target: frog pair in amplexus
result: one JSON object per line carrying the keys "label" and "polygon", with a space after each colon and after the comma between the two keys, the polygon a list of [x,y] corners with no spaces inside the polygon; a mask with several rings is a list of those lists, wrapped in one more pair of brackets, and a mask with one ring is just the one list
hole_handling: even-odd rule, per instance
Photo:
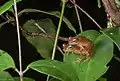
{"label": "frog pair in amplexus", "polygon": [[[69,37],[68,39],[68,43],[67,44],[63,44],[63,51],[66,52],[70,52],[81,55],[86,55],[86,57],[85,61],[89,61],[92,55],[94,45],[92,41],[84,36],[77,36],[73,37]],[[81,62],[83,59],[81,58],[80,57],[77,61]]]}

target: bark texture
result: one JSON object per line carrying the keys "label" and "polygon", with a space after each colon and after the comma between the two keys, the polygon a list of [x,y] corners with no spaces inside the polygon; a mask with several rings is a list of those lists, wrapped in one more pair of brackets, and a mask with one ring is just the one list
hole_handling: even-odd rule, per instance
{"label": "bark texture", "polygon": [[113,23],[114,21],[115,25],[120,26],[120,9],[118,9],[116,5],[115,0],[102,0],[103,3],[106,10],[106,11],[110,17]]}

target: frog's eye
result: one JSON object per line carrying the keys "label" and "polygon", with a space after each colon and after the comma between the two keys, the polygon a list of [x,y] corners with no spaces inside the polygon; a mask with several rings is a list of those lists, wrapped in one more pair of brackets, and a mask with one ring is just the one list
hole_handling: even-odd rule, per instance
{"label": "frog's eye", "polygon": [[71,37],[67,38],[70,40],[73,38]]}
{"label": "frog's eye", "polygon": [[63,48],[66,48],[68,46],[65,44],[63,44]]}
{"label": "frog's eye", "polygon": [[73,42],[76,42],[76,39],[73,39]]}
{"label": "frog's eye", "polygon": [[65,47],[65,44],[63,44],[63,47]]}
{"label": "frog's eye", "polygon": [[67,47],[72,48],[72,46],[70,45]]}

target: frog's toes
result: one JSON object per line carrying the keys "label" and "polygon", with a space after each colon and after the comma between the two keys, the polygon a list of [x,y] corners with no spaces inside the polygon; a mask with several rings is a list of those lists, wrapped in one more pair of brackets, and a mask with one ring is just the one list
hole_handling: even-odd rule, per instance
{"label": "frog's toes", "polygon": [[74,62],[79,62],[79,63],[83,61],[83,59],[81,58],[76,58],[78,59]]}

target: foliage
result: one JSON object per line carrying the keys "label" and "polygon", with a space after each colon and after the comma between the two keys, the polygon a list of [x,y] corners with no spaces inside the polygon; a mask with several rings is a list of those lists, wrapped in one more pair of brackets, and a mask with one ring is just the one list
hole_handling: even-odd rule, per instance
{"label": "foliage", "polygon": [[[37,12],[45,14],[54,16],[58,18],[60,18],[60,12],[58,11],[47,11],[49,12],[40,10],[34,9],[25,9],[23,10],[19,13],[18,14],[19,16],[23,14],[21,13],[23,13],[27,12],[25,13],[30,12]],[[63,20],[64,22],[70,30],[72,30],[75,34],[76,32],[76,31],[74,27],[71,23],[67,18],[63,16]]]}
{"label": "foliage", "polygon": [[[0,16],[2,14],[11,8],[14,3],[14,0],[9,0],[9,1],[4,4],[4,5],[0,7]],[[16,0],[18,2],[22,0]]]}
{"label": "foliage", "polygon": [[[23,26],[24,29],[30,32],[35,32],[35,33],[39,32],[40,33],[46,33],[44,34],[54,35],[56,32],[56,28],[51,19],[45,18],[47,19],[37,20],[38,21],[31,20],[27,21]],[[51,58],[51,54],[52,52],[54,40],[47,37],[41,36],[37,35],[39,36],[33,36],[35,35],[31,36],[28,36],[26,37],[29,42],[35,47],[36,47],[37,50],[43,58],[50,59]],[[27,34],[23,32],[24,36],[25,35]]]}
{"label": "foliage", "polygon": [[99,81],[107,81],[107,79],[105,78],[99,78]]}
{"label": "foliage", "polygon": [[[67,80],[72,81],[95,81],[102,75],[107,71],[108,67],[106,66],[107,64],[111,59],[113,55],[113,45],[112,41],[107,38],[103,35],[99,35],[99,32],[95,33],[96,32],[95,30],[94,33],[97,35],[91,34],[90,34],[90,32],[91,31],[86,31],[85,31],[83,35],[86,34],[86,37],[88,32],[89,32],[89,33],[91,36],[91,39],[93,39],[95,46],[93,54],[94,54],[94,55],[89,62],[80,62],[82,63],[75,62],[79,56],[71,53],[69,54],[65,53],[64,56],[64,62],[55,61],[54,59],[54,61],[50,60],[41,60],[31,63],[28,67],[33,69],[39,72],[53,76],[55,78],[60,79],[58,80],[69,81]],[[93,33],[93,30],[92,32],[91,33]],[[109,50],[111,51],[106,51]],[[70,68],[65,68],[68,67]],[[48,70],[50,69],[51,71]],[[67,73],[67,77],[66,75]],[[72,75],[72,79],[71,77]],[[89,35],[88,36],[89,38]],[[77,76],[79,77],[76,77]]]}
{"label": "foliage", "polygon": [[98,4],[98,7],[101,8],[101,4],[100,0],[97,0]]}
{"label": "foliage", "polygon": [[[106,65],[109,63],[113,56],[113,52],[114,48],[113,43],[115,43],[119,49],[120,51],[120,28],[115,27],[113,28],[108,28],[100,30],[100,32],[93,30],[88,30],[80,33],[77,35],[81,35],[86,37],[91,40],[94,44],[94,46],[93,55],[89,61],[85,62],[76,62],[76,61],[79,57],[80,56],[73,53],[64,53],[63,56],[63,61],[54,60],[50,60],[54,43],[54,40],[55,36],[56,32],[59,33],[59,32],[55,30],[57,29],[50,18],[44,18],[46,19],[34,20],[29,20],[24,24],[22,28],[23,28],[22,32],[24,36],[37,50],[40,54],[41,56],[45,58],[44,60],[40,60],[36,61],[33,62],[28,65],[26,71],[30,69],[32,69],[38,72],[40,72],[47,75],[52,76],[52,80],[51,78],[50,81],[60,81],[58,80],[67,81],[94,81],[98,80],[103,81],[107,81],[104,78],[98,79],[109,69],[109,66]],[[11,68],[17,71],[16,68],[13,58],[7,53],[4,51],[0,50],[0,80],[9,81],[19,81],[19,77],[13,77],[7,72],[4,70]],[[57,11],[53,11],[49,12],[38,10],[32,9],[34,10],[30,10],[30,12],[38,12],[46,14],[55,16],[61,19],[62,21],[62,19],[60,16],[61,13]],[[0,8],[0,14],[2,14],[8,10],[10,9],[10,8],[13,4],[13,0],[11,0],[7,2],[2,6]],[[66,23],[67,27],[75,33],[76,33],[76,31],[74,27],[66,17],[63,17],[63,21]],[[24,81],[36,81],[30,78],[24,77]],[[53,36],[54,36],[54,38],[49,37],[48,35]],[[67,1],[62,0],[64,4]],[[27,10],[23,12],[29,12],[28,8]],[[17,0],[17,2],[21,1],[22,0]]]}
{"label": "foliage", "polygon": [[115,43],[119,50],[120,50],[120,41],[118,37],[120,37],[120,27],[114,27],[112,28],[102,29],[101,32],[106,36],[109,38],[111,39],[109,40],[111,40]]}
{"label": "foliage", "polygon": [[0,71],[0,80],[3,81],[15,81],[9,73],[4,71]]}
{"label": "foliage", "polygon": [[14,62],[12,58],[9,54],[4,51],[0,50],[0,71],[7,70],[5,69],[11,68],[15,68],[15,66]]}
{"label": "foliage", "polygon": [[[27,81],[36,81],[30,78],[24,77],[24,79],[22,80]],[[12,78],[16,81],[19,81],[19,77],[14,77]]]}

